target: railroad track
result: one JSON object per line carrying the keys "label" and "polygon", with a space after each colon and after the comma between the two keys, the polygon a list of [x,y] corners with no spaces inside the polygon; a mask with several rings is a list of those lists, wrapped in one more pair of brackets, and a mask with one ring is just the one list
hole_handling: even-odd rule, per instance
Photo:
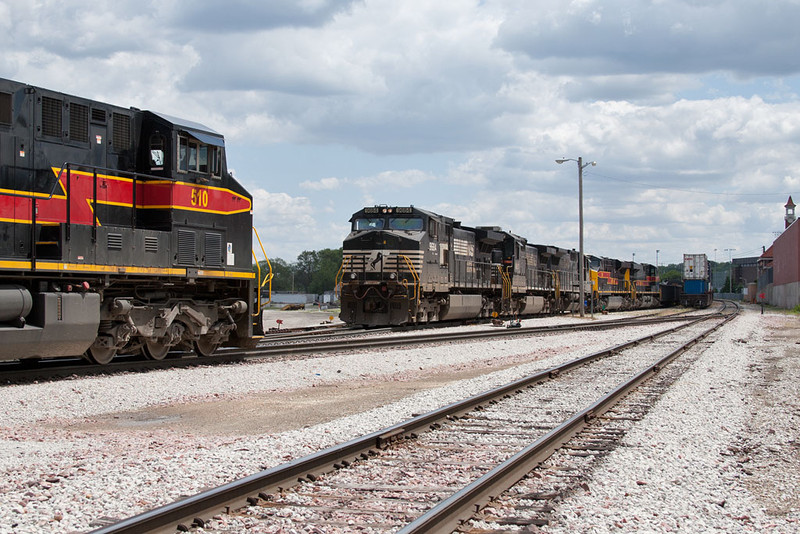
{"label": "railroad track", "polygon": [[[410,331],[389,333],[388,329],[366,331],[359,329],[343,331],[338,329],[333,333],[317,332],[312,336],[293,333],[286,336],[273,336],[251,349],[221,349],[211,356],[200,358],[191,353],[175,353],[163,360],[147,360],[137,356],[122,356],[103,366],[91,364],[79,358],[41,361],[33,365],[27,361],[0,363],[0,378],[7,383],[19,383],[40,380],[50,380],[68,377],[135,372],[163,369],[192,367],[202,365],[222,365],[263,358],[295,358],[324,353],[399,347],[436,343],[447,343],[496,338],[544,335],[554,333],[585,330],[602,330],[654,324],[672,321],[683,322],[691,320],[693,316],[683,312],[667,316],[647,316],[545,326],[535,326],[515,328],[482,328],[465,331]],[[720,312],[713,312],[701,316],[712,315]]]}
{"label": "railroad track", "polygon": [[[492,497],[499,496],[557,450],[603,418],[605,413],[637,386],[659,373],[667,364],[736,315],[735,311],[726,315],[711,314],[673,328],[556,366],[493,390],[328,449],[100,529],[95,534],[186,531],[199,526],[207,533],[267,529],[301,530],[311,532],[368,526],[374,532],[450,532],[474,516]],[[603,439],[613,440],[614,432],[606,432]],[[711,327],[703,323],[709,319],[716,323]]]}

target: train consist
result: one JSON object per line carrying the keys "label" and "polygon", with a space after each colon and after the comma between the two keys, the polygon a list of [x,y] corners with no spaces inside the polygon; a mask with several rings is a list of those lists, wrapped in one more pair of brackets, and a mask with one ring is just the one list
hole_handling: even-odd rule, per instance
{"label": "train consist", "polygon": [[258,283],[251,261],[252,197],[227,170],[224,137],[205,126],[149,111],[114,106],[0,78],[0,340],[0,360],[56,357],[83,354],[96,363],[107,363],[117,354],[141,353],[150,358],[162,360],[171,349],[191,348],[200,355],[210,355],[219,345],[248,345],[261,328]]}
{"label": "train consist", "polygon": [[340,317],[345,323],[369,326],[415,324],[447,320],[557,313],[567,311],[578,311],[581,305],[594,306],[599,311],[658,307],[662,304],[656,266],[586,255],[585,272],[591,273],[584,289],[586,302],[580,303],[579,253],[555,246],[529,243],[526,239],[495,227],[467,227],[448,217],[414,207],[375,206],[362,209],[352,216],[350,233],[343,243],[343,263],[336,283],[340,288],[341,308]]}

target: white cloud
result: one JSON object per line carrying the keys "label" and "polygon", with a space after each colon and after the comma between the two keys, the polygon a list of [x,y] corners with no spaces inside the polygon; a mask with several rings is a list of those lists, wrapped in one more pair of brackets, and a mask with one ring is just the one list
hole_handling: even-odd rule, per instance
{"label": "white cloud", "polygon": [[[657,248],[679,259],[682,247],[755,249],[782,227],[782,206],[790,192],[800,199],[800,179],[792,167],[800,158],[800,75],[799,36],[793,27],[800,5],[784,0],[763,5],[737,0],[722,2],[638,2],[630,0],[552,2],[513,0],[426,2],[305,0],[262,3],[240,0],[222,7],[195,2],[99,1],[89,9],[76,3],[0,1],[0,75],[125,106],[153,109],[207,124],[225,135],[229,146],[292,146],[284,160],[256,155],[254,164],[231,160],[232,167],[252,169],[257,225],[265,227],[270,248],[291,260],[301,250],[335,245],[357,203],[414,203],[463,220],[465,224],[501,225],[527,236],[566,246],[577,244],[576,166],[556,166],[553,159],[563,156],[599,161],[584,177],[588,244],[628,257],[634,247]],[[291,159],[313,145],[329,147],[323,165],[307,166]]]}
{"label": "white cloud", "polygon": [[301,188],[317,191],[321,191],[332,190],[340,188],[342,184],[342,181],[334,177],[326,177],[328,178],[323,178],[317,181],[305,181],[300,184]]}

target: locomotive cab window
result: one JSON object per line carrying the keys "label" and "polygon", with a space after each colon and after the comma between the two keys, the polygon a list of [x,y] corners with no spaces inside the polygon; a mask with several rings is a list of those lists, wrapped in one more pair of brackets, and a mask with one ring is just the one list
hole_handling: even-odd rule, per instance
{"label": "locomotive cab window", "polygon": [[192,172],[209,175],[218,179],[220,175],[221,160],[220,147],[203,143],[193,138],[185,136],[179,136],[178,159],[178,172]]}
{"label": "locomotive cab window", "polygon": [[423,220],[420,218],[404,218],[394,217],[389,219],[389,228],[395,230],[400,230],[419,231],[423,230]]}
{"label": "locomotive cab window", "polygon": [[150,170],[152,171],[163,170],[164,167],[165,153],[164,147],[165,143],[164,136],[157,134],[153,134],[150,138],[149,142],[150,158]]}
{"label": "locomotive cab window", "polygon": [[373,230],[382,229],[384,226],[384,218],[359,218],[354,220],[353,225],[353,231],[366,230]]}

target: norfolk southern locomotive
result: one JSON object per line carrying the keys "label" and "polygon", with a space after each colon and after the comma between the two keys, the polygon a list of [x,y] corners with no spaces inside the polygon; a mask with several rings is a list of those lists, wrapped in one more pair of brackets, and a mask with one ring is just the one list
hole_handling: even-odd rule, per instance
{"label": "norfolk southern locomotive", "polygon": [[[495,227],[467,227],[450,218],[417,208],[377,206],[364,208],[350,218],[352,228],[343,245],[343,262],[338,281],[341,289],[341,318],[344,322],[369,326],[411,324],[472,318],[554,313],[580,310],[579,254],[575,251],[552,246],[528,243],[526,239]],[[653,265],[586,256],[586,273],[591,265],[591,282],[585,287],[586,305],[592,300],[597,309],[629,309],[660,306],[656,269]]]}
{"label": "norfolk southern locomotive", "polygon": [[106,363],[119,353],[142,353],[152,359],[163,359],[171,348],[193,348],[199,355],[210,355],[219,345],[246,345],[261,326],[253,318],[256,284],[251,261],[252,196],[227,172],[224,137],[204,126],[153,112],[114,106],[0,78],[0,340],[0,360],[54,357],[83,354],[95,362]]}

